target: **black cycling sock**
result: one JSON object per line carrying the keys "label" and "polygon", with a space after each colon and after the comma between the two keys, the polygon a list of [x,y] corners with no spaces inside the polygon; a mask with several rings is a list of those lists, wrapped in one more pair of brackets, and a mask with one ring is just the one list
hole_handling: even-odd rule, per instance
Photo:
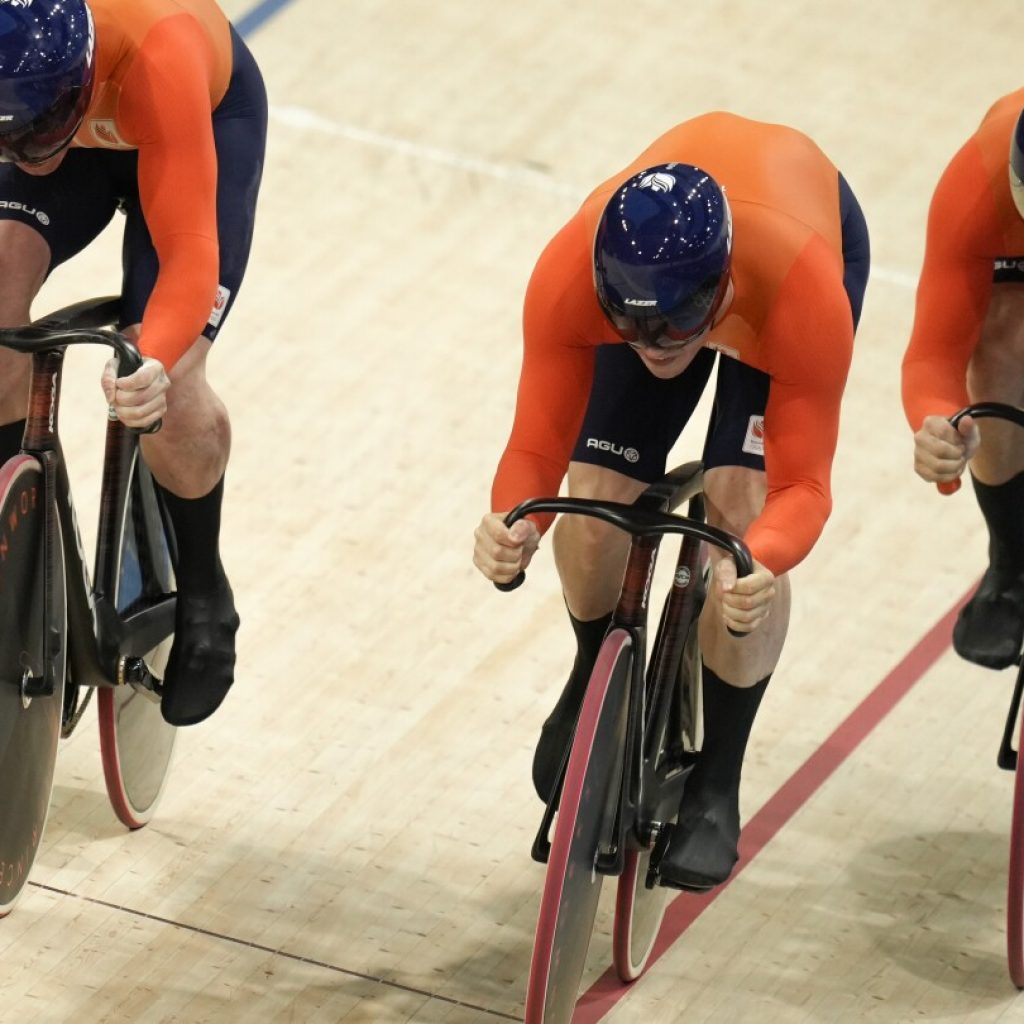
{"label": "black cycling sock", "polygon": [[548,801],[557,781],[558,771],[570,742],[588,682],[603,640],[611,620],[611,613],[594,620],[579,620],[569,611],[569,616],[577,642],[577,651],[569,678],[553,710],[544,724],[535,753],[532,772],[535,789],[542,800]]}
{"label": "black cycling sock", "polygon": [[769,681],[771,674],[750,687],[740,687],[725,682],[705,665],[702,665],[702,681],[704,738],[694,775],[704,783],[716,789],[736,789],[740,779],[743,759],[753,723]]}
{"label": "black cycling sock", "polygon": [[1024,486],[1024,471],[999,486],[986,484],[971,475],[976,498],[989,531],[989,562],[997,577],[999,585],[1009,585],[1024,573]]}
{"label": "black cycling sock", "polygon": [[208,595],[216,591],[225,577],[219,555],[219,538],[224,481],[223,475],[212,490],[202,497],[194,499],[182,498],[160,486],[174,531],[178,553],[176,572],[178,590],[189,595]]}
{"label": "black cycling sock", "polygon": [[197,499],[184,499],[161,488],[174,531],[178,550],[176,573],[178,596],[175,639],[166,671],[161,708],[164,718],[173,725],[184,726],[203,721],[220,706],[233,682],[235,661],[235,637],[239,620],[219,556],[219,535],[224,481],[223,476],[209,493]]}
{"label": "black cycling sock", "polygon": [[740,825],[738,792],[743,759],[754,719],[770,678],[770,674],[751,687],[732,686],[703,666],[704,739],[697,763],[686,782],[675,827],[663,833],[654,855],[662,883],[676,888],[705,891],[727,880],[737,860]]}
{"label": "black cycling sock", "polygon": [[20,451],[23,436],[27,420],[23,419],[10,424],[0,425],[0,466]]}
{"label": "black cycling sock", "polygon": [[577,642],[577,651],[568,686],[581,694],[587,683],[612,617],[611,612],[594,620],[579,620],[572,613],[568,612]]}

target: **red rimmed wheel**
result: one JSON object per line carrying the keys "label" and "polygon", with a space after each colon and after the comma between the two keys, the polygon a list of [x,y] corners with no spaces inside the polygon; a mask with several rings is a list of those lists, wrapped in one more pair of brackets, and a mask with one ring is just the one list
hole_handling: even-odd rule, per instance
{"label": "red rimmed wheel", "polygon": [[1021,753],[1021,745],[1024,741],[1024,716],[1021,716],[1021,724],[1018,742],[1018,755],[1014,784],[1008,877],[1007,918],[1007,952],[1009,975],[1018,989],[1024,988],[1024,757]]}
{"label": "red rimmed wheel", "polygon": [[[127,685],[100,689],[97,698],[102,762],[109,799],[119,820],[130,829],[140,828],[151,820],[167,780],[177,729],[163,721],[158,700],[150,692]],[[172,562],[163,517],[149,472],[136,454],[121,520],[119,556],[116,576],[115,605],[119,612],[129,616],[165,602],[175,589]],[[152,673],[162,680],[173,639],[173,621],[169,619],[166,629],[149,650],[141,653]]]}
{"label": "red rimmed wheel", "polygon": [[627,721],[627,699],[633,652],[631,637],[623,630],[613,630],[606,638],[597,659],[578,722],[564,782],[547,869],[537,925],[527,994],[525,1024],[563,1024],[571,1020],[590,942],[603,878],[594,868],[599,847],[610,835],[619,794]]}

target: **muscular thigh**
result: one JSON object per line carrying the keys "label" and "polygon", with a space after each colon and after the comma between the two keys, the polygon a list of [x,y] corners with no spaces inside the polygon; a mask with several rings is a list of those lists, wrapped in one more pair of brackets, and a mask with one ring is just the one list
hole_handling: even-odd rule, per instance
{"label": "muscular thigh", "polygon": [[995,283],[979,340],[968,367],[968,390],[972,401],[999,401],[1019,405],[1024,404],[1024,274],[1018,279]]}
{"label": "muscular thigh", "polygon": [[[29,322],[32,303],[47,274],[50,260],[50,251],[41,234],[25,222],[0,218],[0,326],[16,326]],[[31,356],[0,348],[0,424],[11,422],[24,417],[28,391]]]}
{"label": "muscular thigh", "polygon": [[111,219],[118,205],[118,166],[125,154],[86,149],[71,149],[56,171],[44,176],[31,176],[11,164],[0,164],[0,221],[17,222],[30,228],[40,236],[49,250],[46,274],[82,250],[101,233]]}
{"label": "muscular thigh", "polygon": [[[1021,260],[998,260],[996,264],[994,285],[979,340],[968,367],[967,382],[968,394],[972,402],[992,401],[1024,406],[1024,267],[1018,270]],[[1017,427],[998,419],[979,420],[982,444],[972,463],[972,470],[979,478],[991,483],[1001,483],[1024,470],[1024,449]]]}

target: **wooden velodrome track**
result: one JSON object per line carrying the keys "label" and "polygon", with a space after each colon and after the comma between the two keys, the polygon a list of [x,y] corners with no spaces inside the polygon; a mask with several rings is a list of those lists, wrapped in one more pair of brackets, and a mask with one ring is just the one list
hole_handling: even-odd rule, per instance
{"label": "wooden velodrome track", "polygon": [[[572,658],[547,544],[522,591],[499,595],[470,566],[471,540],[510,421],[518,369],[520,296],[538,252],[588,190],[676,121],[718,107],[798,127],[819,141],[858,192],[872,231],[874,266],[849,386],[835,476],[835,513],[816,551],[795,573],[792,635],[753,735],[742,795],[748,821],[780,791],[748,867],[697,916],[685,899],[672,906],[675,941],[628,993],[601,978],[609,962],[610,903],[603,904],[579,1020],[621,1022],[1024,1020],[1004,965],[1005,878],[1012,778],[993,763],[1011,678],[967,666],[950,654],[941,628],[916,660],[903,659],[974,583],[985,547],[970,494],[944,499],[915,479],[897,391],[930,192],[942,168],[995,98],[1020,85],[1020,11],[1007,0],[709,2],[684,6],[664,0],[482,3],[471,0],[225,0],[263,67],[272,100],[271,137],[256,244],[246,284],[210,367],[234,419],[223,548],[243,616],[238,684],[225,707],[210,723],[182,733],[169,787],[154,824],[130,836],[116,823],[104,793],[93,713],[60,750],[49,828],[24,899],[0,927],[0,1022],[408,1022],[460,1024],[520,1019],[542,873],[527,854],[540,809],[528,780],[533,743]],[[97,385],[101,356],[75,353],[66,378],[65,437],[86,533],[91,535],[104,407]],[[118,239],[113,232],[51,281],[36,310],[118,288]],[[837,740],[828,738],[881,683],[884,689]]]}

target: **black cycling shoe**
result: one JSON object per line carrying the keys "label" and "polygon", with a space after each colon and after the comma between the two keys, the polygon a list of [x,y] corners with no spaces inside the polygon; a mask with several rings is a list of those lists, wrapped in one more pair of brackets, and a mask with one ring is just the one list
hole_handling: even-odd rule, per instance
{"label": "black cycling shoe", "polygon": [[585,694],[588,677],[578,679],[575,667],[555,707],[543,725],[534,756],[532,770],[533,783],[538,796],[545,804],[549,802],[558,780],[558,774],[571,743]]}
{"label": "black cycling shoe", "polygon": [[959,614],[953,630],[953,646],[957,653],[966,660],[987,668],[1002,669],[1014,664],[1018,659],[1024,639],[1024,580],[1019,577],[1009,578],[990,567],[983,576],[978,589]]}
{"label": "black cycling shoe", "polygon": [[190,596],[179,592],[177,601],[175,635],[164,678],[161,711],[165,720],[172,725],[185,726],[198,723],[210,716],[220,706],[233,682],[235,661],[235,637],[240,621],[235,609],[232,591],[225,577],[212,594]]}
{"label": "black cycling shoe", "polygon": [[737,790],[731,790],[720,793],[691,793],[689,789],[684,794],[677,824],[664,830],[652,855],[652,863],[661,885],[690,892],[703,893],[726,881],[738,859],[738,842],[740,831]]}
{"label": "black cycling shoe", "polygon": [[536,793],[545,804],[549,802],[557,781],[559,769],[570,745],[574,732],[577,715],[567,713],[559,716],[557,707],[555,712],[544,722],[535,752],[532,769],[532,778]]}

